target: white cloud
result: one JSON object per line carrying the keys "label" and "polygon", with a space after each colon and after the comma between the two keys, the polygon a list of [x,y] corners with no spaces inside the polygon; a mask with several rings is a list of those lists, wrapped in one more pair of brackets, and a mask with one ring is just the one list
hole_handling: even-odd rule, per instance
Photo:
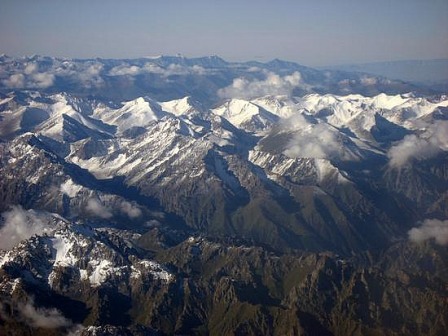
{"label": "white cloud", "polygon": [[429,127],[424,133],[419,136],[414,134],[406,136],[388,151],[389,163],[390,166],[396,168],[401,168],[413,159],[420,160],[428,159],[436,155],[441,151],[448,151],[448,121],[439,121]]}
{"label": "white cloud", "polygon": [[38,64],[36,63],[30,63],[28,64],[27,64],[24,70],[24,73],[28,75],[35,73],[38,71]]}
{"label": "white cloud", "polygon": [[89,78],[93,76],[99,76],[103,68],[103,64],[99,63],[92,63],[94,64],[90,64],[82,73],[87,75]]}
{"label": "white cloud", "polygon": [[173,75],[181,75],[196,74],[201,75],[205,74],[206,70],[202,67],[198,65],[191,66],[184,66],[177,64],[170,64],[165,70],[164,68],[163,76],[167,77]]}
{"label": "white cloud", "polygon": [[188,74],[188,68],[178,64],[170,64],[166,69],[164,72],[164,76],[177,75],[183,75]]}
{"label": "white cloud", "polygon": [[54,74],[48,73],[35,73],[30,76],[29,81],[27,84],[27,87],[38,88],[47,88],[53,85],[55,78]]}
{"label": "white cloud", "polygon": [[156,64],[150,63],[146,63],[143,68],[142,68],[144,72],[160,74],[163,74],[165,71],[166,70]]}
{"label": "white cloud", "polygon": [[113,68],[109,71],[109,76],[135,76],[146,73],[150,73],[159,74],[165,77],[173,75],[180,75],[195,74],[202,75],[207,71],[203,67],[196,65],[190,67],[177,64],[171,64],[164,68],[152,63],[147,62],[143,67],[141,67],[134,65],[124,64],[117,66]]}
{"label": "white cloud", "polygon": [[59,77],[72,78],[73,81],[80,82],[84,87],[89,88],[96,87],[100,87],[104,85],[104,81],[101,76],[104,66],[103,64],[95,61],[90,61],[82,64],[65,61],[59,67],[52,69],[52,74]]}
{"label": "white cloud", "polygon": [[9,79],[3,81],[3,84],[8,87],[11,88],[23,88],[25,85],[25,76],[22,74],[14,74],[10,76]]}
{"label": "white cloud", "polygon": [[206,73],[206,69],[198,65],[193,65],[195,66],[192,66],[189,70],[193,73],[200,75],[204,75]]}
{"label": "white cloud", "polygon": [[286,119],[282,119],[281,122],[282,129],[289,131],[304,130],[313,126],[313,124],[308,121],[302,114],[295,114],[290,117]]}
{"label": "white cloud", "polygon": [[10,249],[23,240],[25,240],[35,235],[51,230],[50,226],[43,216],[40,216],[35,212],[31,210],[25,210],[20,206],[13,206],[10,211],[4,212],[2,215],[3,221],[3,225],[0,230],[0,248],[6,250]]}
{"label": "white cloud", "polygon": [[76,196],[82,189],[82,186],[79,185],[73,182],[74,181],[70,178],[63,183],[62,183],[60,187],[60,191],[64,194],[72,198]]}
{"label": "white cloud", "polygon": [[109,71],[109,75],[114,76],[121,76],[125,75],[134,76],[139,74],[143,72],[143,69],[137,66],[130,66],[126,64],[124,65],[120,65],[113,68]]}
{"label": "white cloud", "polygon": [[432,156],[436,150],[427,139],[422,139],[413,134],[412,135],[408,135],[402,140],[388,151],[388,156],[390,160],[389,165],[393,167],[398,168],[403,166],[409,161],[413,158],[416,159],[421,160],[428,156]]}
{"label": "white cloud", "polygon": [[144,225],[149,228],[152,228],[160,226],[162,224],[157,220],[153,219],[151,220],[146,222]]}
{"label": "white cloud", "polygon": [[30,299],[27,303],[23,304],[24,303],[18,303],[18,309],[26,323],[32,327],[45,328],[51,329],[65,327],[70,327],[73,325],[72,321],[64,317],[60,311],[54,308],[39,308],[35,306],[33,299]]}
{"label": "white cloud", "polygon": [[430,239],[434,239],[437,244],[442,245],[448,245],[448,220],[426,219],[420,227],[411,229],[408,233],[410,240],[419,243]]}
{"label": "white cloud", "polygon": [[360,80],[361,84],[367,86],[376,85],[378,81],[377,78],[373,77],[366,76],[362,76]]}
{"label": "white cloud", "polygon": [[102,204],[99,200],[95,198],[90,198],[92,199],[89,199],[86,206],[86,210],[93,215],[104,219],[107,219],[112,217],[112,213],[110,209]]}
{"label": "white cloud", "polygon": [[123,201],[120,205],[120,209],[122,213],[126,214],[129,218],[133,219],[141,216],[142,212],[141,209],[127,201]]}
{"label": "white cloud", "polygon": [[287,120],[291,123],[289,127],[294,124],[301,130],[292,138],[288,144],[288,148],[284,152],[285,155],[294,158],[312,158],[329,159],[336,156],[343,158],[347,158],[348,154],[345,150],[341,140],[336,133],[327,126],[323,124],[317,124],[315,125],[307,123],[303,116],[297,116]]}
{"label": "white cloud", "polygon": [[76,75],[80,81],[82,81],[84,85],[88,88],[95,87],[99,87],[103,85],[104,81],[102,77],[101,78],[101,73],[103,69],[103,64],[99,63],[94,63],[89,65],[89,66],[78,73],[76,73]]}
{"label": "white cloud", "polygon": [[[100,218],[107,219],[111,218],[113,215],[113,210],[109,207],[103,204],[96,198],[90,198],[87,202],[85,209],[92,215],[96,216]],[[132,219],[142,216],[142,210],[138,206],[131,203],[127,201],[122,201],[116,205],[116,209],[117,213],[119,211],[123,214],[127,216]],[[64,188],[68,189],[69,192],[77,191],[72,189],[72,185],[68,186],[68,188],[64,184]]]}
{"label": "white cloud", "polygon": [[53,85],[55,77],[52,73],[37,73],[31,72],[36,69],[29,69],[29,67],[35,68],[30,64],[24,70],[28,75],[26,76],[20,73],[11,75],[8,79],[3,81],[4,85],[10,88],[46,88]]}
{"label": "white cloud", "polygon": [[245,78],[236,78],[230,86],[218,90],[218,95],[223,98],[242,98],[249,99],[269,95],[290,95],[295,87],[304,86],[302,82],[301,75],[299,72],[294,72],[293,74],[282,77],[272,72],[267,72],[265,80],[249,80]]}

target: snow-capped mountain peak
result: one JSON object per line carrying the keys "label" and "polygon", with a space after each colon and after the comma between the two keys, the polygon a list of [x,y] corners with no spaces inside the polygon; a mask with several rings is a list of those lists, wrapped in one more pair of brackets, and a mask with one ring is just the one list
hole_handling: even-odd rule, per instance
{"label": "snow-capped mountain peak", "polygon": [[95,110],[94,115],[105,123],[117,126],[120,133],[124,132],[134,127],[144,127],[153,122],[158,120],[164,116],[165,114],[158,103],[148,98],[140,97],[131,101],[123,102],[123,106],[118,109],[111,109],[104,106],[102,108]]}
{"label": "snow-capped mountain peak", "polygon": [[267,111],[253,103],[242,99],[232,99],[223,105],[213,110],[213,113],[223,117],[236,127],[252,132],[262,131],[268,128],[280,119],[275,115]]}

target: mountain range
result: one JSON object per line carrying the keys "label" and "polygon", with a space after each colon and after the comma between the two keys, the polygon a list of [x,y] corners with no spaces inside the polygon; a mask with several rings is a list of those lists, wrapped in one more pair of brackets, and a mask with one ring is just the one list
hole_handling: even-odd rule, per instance
{"label": "mountain range", "polygon": [[403,61],[381,62],[358,64],[351,64],[335,66],[328,66],[323,68],[337,70],[367,73],[394,79],[397,79],[413,83],[418,85],[422,85],[443,91],[446,91],[448,80],[448,59],[437,59],[433,60],[411,60]]}
{"label": "mountain range", "polygon": [[166,56],[132,60],[71,60],[37,56],[20,58],[0,57],[0,210],[3,216],[0,231],[0,327],[6,334],[157,335],[171,334],[278,335],[443,335],[447,325],[448,164],[448,99],[445,94],[409,83],[366,74],[313,69],[285,61],[230,63],[215,56],[193,59]]}

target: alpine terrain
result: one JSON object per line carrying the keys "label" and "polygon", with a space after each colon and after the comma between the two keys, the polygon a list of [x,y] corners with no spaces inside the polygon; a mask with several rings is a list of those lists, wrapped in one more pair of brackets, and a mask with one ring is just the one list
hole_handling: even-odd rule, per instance
{"label": "alpine terrain", "polygon": [[216,56],[189,59],[181,56],[118,60],[112,59],[71,60],[37,56],[18,58],[2,55],[0,65],[0,335],[445,335],[448,325],[448,100],[447,93],[373,75],[332,70],[317,70],[285,61],[230,63]]}

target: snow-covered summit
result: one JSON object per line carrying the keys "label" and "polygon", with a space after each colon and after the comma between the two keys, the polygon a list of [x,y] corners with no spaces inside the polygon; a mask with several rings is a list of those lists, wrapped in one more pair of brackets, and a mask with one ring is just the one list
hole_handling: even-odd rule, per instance
{"label": "snow-covered summit", "polygon": [[162,110],[173,114],[176,116],[183,116],[181,115],[190,116],[195,115],[203,113],[204,109],[199,103],[195,101],[189,96],[182,98],[160,103]]}
{"label": "snow-covered summit", "polygon": [[95,110],[94,115],[105,123],[117,126],[119,131],[122,132],[134,127],[144,127],[153,122],[158,120],[164,116],[165,114],[158,103],[147,97],[140,97],[130,101],[122,102],[123,106],[118,109],[112,109],[105,106]]}
{"label": "snow-covered summit", "polygon": [[213,110],[214,114],[221,116],[227,120],[236,127],[250,131],[262,131],[267,129],[278,121],[278,117],[253,103],[242,99],[232,99],[223,105]]}
{"label": "snow-covered summit", "polygon": [[[89,286],[96,287],[112,283],[150,280],[154,281],[169,282],[173,280],[173,275],[163,266],[156,262],[139,257],[139,251],[132,247],[132,243],[112,233],[105,231],[98,231],[89,227],[77,224],[73,224],[61,219],[50,231],[45,231],[22,242],[11,250],[0,253],[0,269],[15,267],[28,274],[25,278],[32,278],[36,281],[47,282],[50,287],[58,286],[61,276],[69,269],[73,281],[84,283]],[[16,274],[21,278],[24,274]]]}

